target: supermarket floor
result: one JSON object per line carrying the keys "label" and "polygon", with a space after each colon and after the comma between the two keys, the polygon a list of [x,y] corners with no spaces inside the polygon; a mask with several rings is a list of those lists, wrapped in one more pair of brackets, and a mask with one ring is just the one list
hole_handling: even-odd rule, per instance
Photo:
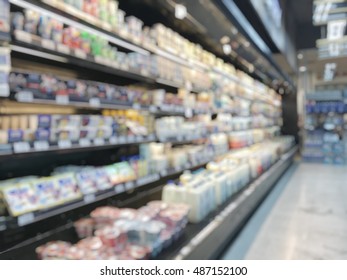
{"label": "supermarket floor", "polygon": [[280,180],[232,244],[224,253],[221,259],[249,259],[253,260],[266,259],[300,259],[347,259],[347,167],[303,163],[295,162]]}

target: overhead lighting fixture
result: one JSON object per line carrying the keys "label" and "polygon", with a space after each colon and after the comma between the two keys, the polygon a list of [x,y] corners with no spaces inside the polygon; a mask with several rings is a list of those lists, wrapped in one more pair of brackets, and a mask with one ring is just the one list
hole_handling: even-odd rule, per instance
{"label": "overhead lighting fixture", "polygon": [[324,81],[332,81],[334,79],[335,73],[337,66],[337,64],[335,63],[327,63],[326,65],[325,63],[324,74]]}
{"label": "overhead lighting fixture", "polygon": [[223,47],[223,51],[226,55],[230,55],[232,51],[232,49],[230,45],[231,44],[224,44]]}
{"label": "overhead lighting fixture", "polygon": [[230,37],[228,36],[223,36],[220,40],[221,44],[226,44],[230,43]]}
{"label": "overhead lighting fixture", "polygon": [[187,10],[186,6],[185,6],[181,4],[176,4],[175,7],[175,17],[178,19],[183,20],[187,15]]}
{"label": "overhead lighting fixture", "polygon": [[306,72],[307,71],[307,67],[305,66],[300,66],[299,69],[300,72]]}
{"label": "overhead lighting fixture", "polygon": [[297,58],[300,60],[304,59],[302,58],[304,57],[302,53],[298,53]]}

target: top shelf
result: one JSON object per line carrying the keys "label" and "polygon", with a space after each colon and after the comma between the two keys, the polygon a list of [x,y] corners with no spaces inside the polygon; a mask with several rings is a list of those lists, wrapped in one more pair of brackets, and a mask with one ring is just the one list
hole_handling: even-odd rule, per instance
{"label": "top shelf", "polygon": [[[53,17],[66,24],[84,30],[101,37],[118,46],[134,52],[146,55],[154,54],[172,61],[183,66],[196,69],[205,72],[215,73],[234,82],[248,90],[256,92],[259,91],[256,86],[246,84],[239,78],[233,75],[226,74],[218,68],[209,66],[198,61],[192,60],[183,55],[178,55],[172,52],[162,49],[155,45],[142,42],[115,30],[113,30],[111,26],[92,16],[80,11],[74,7],[62,2],[58,0],[44,0],[40,2],[33,0],[28,1],[18,0],[10,0],[10,3],[19,7],[36,11],[45,15]],[[161,85],[176,88],[185,88],[198,93],[202,89],[194,89],[189,84],[175,81],[168,81],[162,78],[152,77],[147,73],[134,71],[132,69],[128,69],[122,65],[117,65],[105,59],[95,58],[93,62],[112,69],[104,69],[109,73],[113,73],[120,76],[147,83]],[[42,42],[34,44],[41,51],[47,52],[59,56],[58,60],[62,62],[76,63],[76,53],[78,58],[86,60],[86,56],[73,50],[67,50],[63,53],[55,50],[62,50],[61,46],[53,46],[51,43],[51,50],[47,50],[44,46],[49,46],[49,42]],[[24,34],[25,40],[19,39],[16,35],[17,43],[11,48],[17,52],[26,53],[33,43],[33,39]],[[264,102],[272,104],[270,100],[258,96],[252,98],[260,99]],[[36,56],[48,58],[41,53],[36,53]],[[35,56],[35,51],[30,53]],[[20,41],[18,46],[18,40]],[[67,56],[69,56],[66,62]]]}

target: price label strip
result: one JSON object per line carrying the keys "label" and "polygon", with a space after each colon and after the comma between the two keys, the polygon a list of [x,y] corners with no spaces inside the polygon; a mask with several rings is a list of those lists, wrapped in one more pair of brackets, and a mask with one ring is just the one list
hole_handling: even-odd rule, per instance
{"label": "price label strip", "polygon": [[30,146],[28,142],[18,142],[13,144],[13,149],[15,153],[25,153],[30,152]]}
{"label": "price label strip", "polygon": [[89,204],[95,201],[96,199],[95,194],[89,194],[84,196],[84,200],[85,204]]}
{"label": "price label strip", "polygon": [[17,219],[18,225],[19,227],[24,226],[29,224],[33,222],[35,218],[34,213],[28,213],[24,214],[20,216],[19,215]]}
{"label": "price label strip", "polygon": [[49,150],[49,143],[46,141],[35,141],[34,144],[34,149],[37,151],[45,151]]}
{"label": "price label strip", "polygon": [[61,149],[68,149],[72,147],[72,144],[70,140],[59,140],[58,143],[58,147]]}
{"label": "price label strip", "polygon": [[125,185],[125,187],[127,191],[131,190],[135,188],[135,185],[133,181],[129,181],[131,182],[127,182]]}
{"label": "price label strip", "polygon": [[116,194],[119,194],[125,192],[125,188],[123,184],[118,184],[120,185],[115,186],[114,190]]}

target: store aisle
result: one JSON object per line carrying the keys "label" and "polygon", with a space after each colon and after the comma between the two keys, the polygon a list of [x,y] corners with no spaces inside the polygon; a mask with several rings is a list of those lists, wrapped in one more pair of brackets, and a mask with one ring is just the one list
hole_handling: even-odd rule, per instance
{"label": "store aisle", "polygon": [[294,163],[280,180],[270,194],[250,220],[238,237],[225,252],[221,259],[347,259],[347,168],[340,166],[331,166],[318,164]]}

